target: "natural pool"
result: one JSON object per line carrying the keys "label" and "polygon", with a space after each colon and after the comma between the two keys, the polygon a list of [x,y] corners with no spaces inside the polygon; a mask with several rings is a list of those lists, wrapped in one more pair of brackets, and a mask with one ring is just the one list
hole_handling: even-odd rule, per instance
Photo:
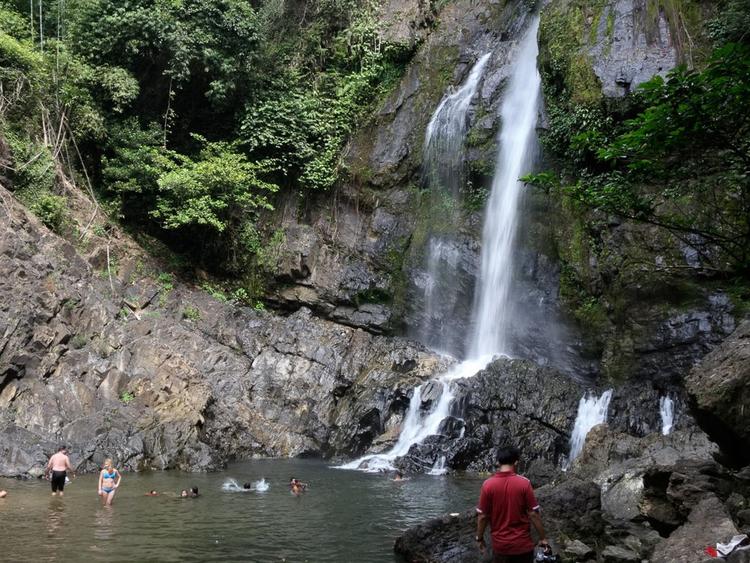
{"label": "natural pool", "polygon": [[[111,508],[101,507],[96,494],[96,476],[82,475],[66,487],[64,500],[50,496],[49,482],[0,479],[0,489],[9,490],[9,497],[0,500],[0,561],[185,561],[394,562],[393,540],[407,527],[443,513],[463,511],[475,504],[482,478],[474,476],[459,477],[418,475],[402,482],[392,482],[389,475],[332,469],[320,461],[263,459],[234,464],[224,472],[205,474],[166,472],[127,474]],[[230,478],[239,483],[259,481],[263,477],[270,487],[264,492],[226,492],[222,487]],[[292,475],[310,484],[310,490],[299,498],[290,494],[287,485]],[[175,495],[189,486],[197,486],[202,494],[198,499],[180,499]],[[171,494],[154,497],[144,496],[151,488]]]}

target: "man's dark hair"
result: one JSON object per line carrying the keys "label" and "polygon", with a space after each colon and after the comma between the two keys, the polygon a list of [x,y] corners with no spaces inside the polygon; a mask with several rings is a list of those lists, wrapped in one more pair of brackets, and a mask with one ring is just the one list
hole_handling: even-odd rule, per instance
{"label": "man's dark hair", "polygon": [[60,452],[67,449],[68,448],[64,445],[60,445],[58,448],[58,452]]}
{"label": "man's dark hair", "polygon": [[497,461],[498,465],[511,465],[519,460],[520,456],[520,452],[518,448],[514,446],[506,446],[499,449],[497,453]]}

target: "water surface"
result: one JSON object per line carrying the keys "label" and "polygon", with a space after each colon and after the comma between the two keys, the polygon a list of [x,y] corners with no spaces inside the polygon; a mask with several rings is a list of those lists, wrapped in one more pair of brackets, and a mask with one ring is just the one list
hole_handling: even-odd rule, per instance
{"label": "water surface", "polygon": [[[82,475],[66,487],[64,499],[50,497],[49,482],[0,479],[0,489],[9,490],[9,497],[0,500],[1,554],[2,561],[183,561],[394,562],[392,547],[396,537],[407,527],[443,513],[464,511],[475,503],[481,481],[478,477],[416,476],[404,482],[391,482],[390,476],[332,469],[320,462],[305,460],[255,460],[230,466],[226,472],[204,474],[169,472],[126,474],[112,507],[101,507],[96,494],[96,476]],[[221,487],[231,478],[239,483],[259,481],[263,477],[270,486],[266,492],[226,492]],[[299,498],[289,494],[287,483],[292,475],[310,484],[310,490]],[[178,499],[180,489],[197,486],[203,495],[196,499]],[[151,489],[166,492],[157,498],[144,496]]]}

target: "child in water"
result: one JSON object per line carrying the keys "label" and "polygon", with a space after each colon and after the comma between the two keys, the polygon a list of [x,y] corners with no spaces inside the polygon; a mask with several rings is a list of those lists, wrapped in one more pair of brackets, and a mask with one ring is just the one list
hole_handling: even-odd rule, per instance
{"label": "child in water", "polygon": [[115,493],[121,482],[121,474],[113,466],[112,458],[108,458],[104,460],[103,468],[100,473],[98,485],[98,493],[102,500],[103,505],[111,506]]}

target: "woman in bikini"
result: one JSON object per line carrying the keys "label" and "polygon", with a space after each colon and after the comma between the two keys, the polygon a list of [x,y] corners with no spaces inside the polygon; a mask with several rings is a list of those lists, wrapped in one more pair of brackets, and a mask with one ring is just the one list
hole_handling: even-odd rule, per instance
{"label": "woman in bikini", "polygon": [[104,462],[100,475],[98,485],[98,493],[100,496],[104,505],[110,506],[116,491],[120,484],[121,480],[121,474],[114,467],[111,459],[107,457]]}

